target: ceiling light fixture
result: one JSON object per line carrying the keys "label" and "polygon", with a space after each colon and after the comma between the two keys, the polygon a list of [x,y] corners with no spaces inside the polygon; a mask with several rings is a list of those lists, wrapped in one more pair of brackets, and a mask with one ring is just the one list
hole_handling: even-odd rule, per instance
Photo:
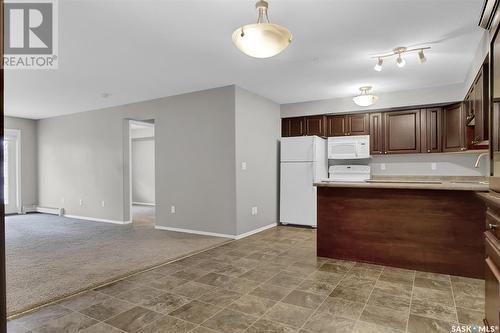
{"label": "ceiling light fixture", "polygon": [[381,72],[382,68],[383,59],[389,57],[396,56],[396,62],[397,66],[401,68],[406,65],[406,61],[403,57],[403,53],[404,54],[411,52],[417,52],[418,50],[418,55],[420,63],[424,64],[427,60],[425,56],[424,51],[430,49],[430,47],[426,47],[416,48],[409,49],[405,47],[397,47],[389,53],[374,56],[371,58],[377,59],[377,63],[374,67],[374,70]]}
{"label": "ceiling light fixture", "polygon": [[272,57],[280,53],[288,47],[292,39],[292,33],[286,28],[276,24],[270,24],[268,16],[268,2],[261,0],[256,3],[255,6],[258,12],[258,19],[256,24],[249,24],[241,27],[235,30],[232,35],[233,42],[238,49],[249,56],[257,58],[267,58]]}
{"label": "ceiling light fixture", "polygon": [[361,92],[360,95],[353,97],[353,101],[358,105],[363,107],[372,105],[378,101],[379,97],[370,93],[370,92],[372,88],[371,86],[364,86],[359,88],[360,92]]}
{"label": "ceiling light fixture", "polygon": [[378,58],[378,62],[377,63],[374,67],[374,70],[379,72],[382,71],[383,67],[382,69],[383,60],[382,58]]}

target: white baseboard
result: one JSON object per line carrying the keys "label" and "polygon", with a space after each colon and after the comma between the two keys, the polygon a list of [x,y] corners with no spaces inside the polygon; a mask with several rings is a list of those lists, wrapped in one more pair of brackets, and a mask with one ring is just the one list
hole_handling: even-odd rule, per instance
{"label": "white baseboard", "polygon": [[278,224],[273,223],[245,233],[244,234],[236,235],[225,234],[208,232],[189,229],[177,228],[155,225],[155,229],[170,231],[187,233],[194,234],[209,236],[220,237],[234,239],[241,239],[249,236],[263,231],[276,226]]}
{"label": "white baseboard", "polygon": [[151,203],[139,202],[132,202],[133,205],[149,206],[153,206],[154,208],[155,204],[156,203]]}
{"label": "white baseboard", "polygon": [[35,212],[49,214],[62,216],[64,213],[64,208],[43,207],[41,206],[31,205],[27,205],[22,207],[20,214],[32,213]]}
{"label": "white baseboard", "polygon": [[65,214],[62,216],[69,218],[85,220],[97,222],[102,222],[116,224],[122,224],[120,225],[129,224],[133,222],[131,221],[121,221],[117,220],[103,219],[91,217],[74,215],[66,214]]}
{"label": "white baseboard", "polygon": [[209,236],[219,237],[228,238],[234,239],[235,236],[233,235],[217,233],[208,232],[189,229],[178,228],[155,225],[155,229],[170,231],[187,233],[194,234]]}
{"label": "white baseboard", "polygon": [[252,235],[266,230],[274,227],[277,226],[277,223],[274,223],[267,225],[250,231],[233,237],[236,239],[241,239]]}

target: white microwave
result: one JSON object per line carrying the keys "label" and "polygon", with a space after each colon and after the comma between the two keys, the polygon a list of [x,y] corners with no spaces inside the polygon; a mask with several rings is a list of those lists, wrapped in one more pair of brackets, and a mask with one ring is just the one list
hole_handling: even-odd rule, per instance
{"label": "white microwave", "polygon": [[363,159],[370,158],[370,139],[369,135],[362,135],[358,136],[350,136],[328,137],[328,159]]}

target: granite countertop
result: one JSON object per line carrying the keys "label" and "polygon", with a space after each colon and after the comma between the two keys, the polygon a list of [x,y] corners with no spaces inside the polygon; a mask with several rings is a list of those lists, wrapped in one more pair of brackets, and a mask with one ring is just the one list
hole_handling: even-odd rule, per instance
{"label": "granite countertop", "polygon": [[370,181],[362,182],[340,182],[324,181],[314,183],[314,186],[321,187],[354,188],[377,188],[400,189],[419,189],[442,190],[476,191],[483,192],[489,191],[488,177],[465,176],[461,177],[447,176],[401,176],[381,177],[374,176]]}

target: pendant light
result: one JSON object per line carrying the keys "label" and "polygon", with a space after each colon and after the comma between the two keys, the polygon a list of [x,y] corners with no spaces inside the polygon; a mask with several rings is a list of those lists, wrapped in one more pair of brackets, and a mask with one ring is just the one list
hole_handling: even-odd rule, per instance
{"label": "pendant light", "polygon": [[360,92],[361,92],[360,95],[354,97],[353,100],[357,105],[362,106],[368,106],[372,105],[378,101],[379,97],[370,93],[370,92],[372,88],[371,86],[364,86],[359,88]]}
{"label": "pendant light", "polygon": [[272,57],[280,53],[288,47],[292,39],[292,33],[286,28],[276,24],[270,24],[268,16],[268,2],[261,0],[256,3],[255,6],[258,12],[258,19],[256,24],[249,24],[241,27],[235,30],[232,35],[233,42],[238,49],[249,56],[257,58],[267,58]]}

